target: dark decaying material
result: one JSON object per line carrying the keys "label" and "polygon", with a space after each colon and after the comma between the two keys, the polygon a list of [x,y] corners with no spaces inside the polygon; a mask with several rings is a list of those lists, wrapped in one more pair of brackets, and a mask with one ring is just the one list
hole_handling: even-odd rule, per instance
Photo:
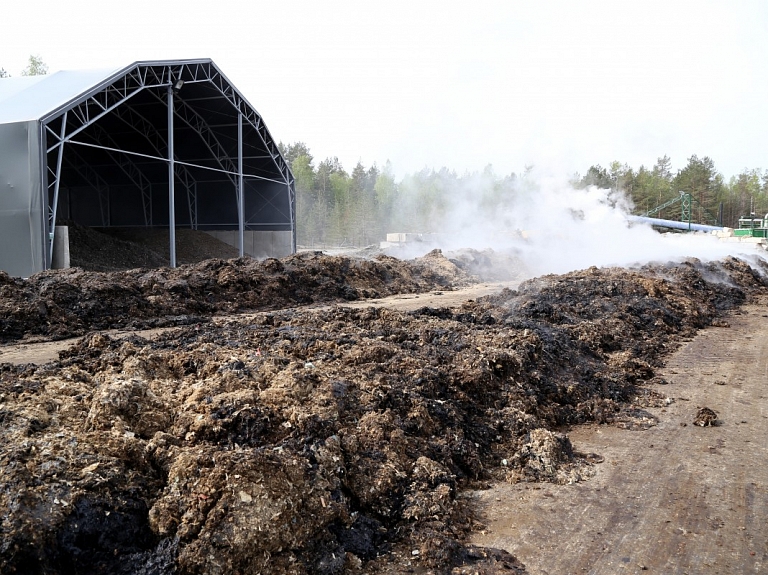
{"label": "dark decaying material", "polygon": [[[504,551],[466,546],[465,536],[475,523],[461,490],[492,480],[570,482],[589,476],[597,455],[576,453],[564,432],[567,425],[595,421],[634,429],[654,424],[644,408],[665,397],[648,384],[666,352],[765,285],[754,270],[736,259],[706,266],[697,262],[635,270],[597,269],[539,278],[497,295],[450,309],[423,308],[410,313],[375,308],[278,309],[320,297],[355,297],[419,289],[430,273],[431,285],[467,280],[456,268],[451,276],[390,259],[364,265],[312,254],[259,264],[264,275],[247,281],[246,262],[210,262],[184,269],[102,275],[97,281],[110,290],[101,303],[82,294],[97,293],[94,277],[78,272],[42,275],[25,284],[3,279],[4,338],[17,338],[27,333],[68,334],[114,325],[149,324],[159,316],[255,308],[274,310],[220,324],[201,322],[146,340],[135,336],[121,341],[94,332],[45,367],[0,365],[0,572],[31,573],[524,573],[524,566]],[[43,304],[57,322],[36,330],[26,317]],[[15,293],[31,294],[28,299],[12,300]]]}
{"label": "dark decaying material", "polygon": [[703,407],[698,410],[693,422],[695,425],[703,427],[715,426],[719,425],[718,415],[715,411],[707,407]]}

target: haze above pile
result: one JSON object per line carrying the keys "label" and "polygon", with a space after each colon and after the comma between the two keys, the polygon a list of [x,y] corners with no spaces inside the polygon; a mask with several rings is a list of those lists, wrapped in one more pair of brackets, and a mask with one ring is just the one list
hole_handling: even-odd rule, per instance
{"label": "haze above pile", "polygon": [[[559,274],[590,267],[632,267],[652,263],[680,262],[688,258],[697,258],[703,261],[715,261],[730,256],[748,260],[766,257],[766,252],[751,243],[727,242],[707,233],[659,233],[646,224],[628,221],[632,206],[622,193],[590,186],[585,189],[577,189],[564,179],[533,169],[524,178],[516,179],[512,189],[500,194],[488,174],[475,174],[444,190],[444,199],[430,219],[434,234],[424,234],[420,240],[389,248],[387,253],[405,259],[420,256],[435,248],[441,248],[450,258],[467,254],[466,247],[486,253],[476,256],[481,268],[478,273],[488,279],[519,279],[553,273]],[[406,193],[403,209],[409,209]]]}
{"label": "haze above pile", "polygon": [[459,172],[481,170],[490,162],[498,174],[521,172],[526,164],[554,167],[568,174],[617,159],[635,166],[651,166],[660,155],[669,154],[676,170],[693,154],[711,156],[727,178],[746,167],[766,167],[763,136],[768,130],[768,4],[760,0],[726,2],[665,0],[629,3],[612,0],[447,3],[434,1],[370,3],[348,1],[255,3],[227,0],[214,3],[135,0],[118,4],[81,0],[56,3],[32,0],[4,4],[0,54],[0,66],[16,77],[30,54],[39,54],[54,72],[58,69],[120,67],[136,60],[211,57],[260,112],[278,141],[306,141],[317,158],[337,156],[349,171],[359,159],[367,165],[391,160],[398,176],[426,167],[448,167]]}

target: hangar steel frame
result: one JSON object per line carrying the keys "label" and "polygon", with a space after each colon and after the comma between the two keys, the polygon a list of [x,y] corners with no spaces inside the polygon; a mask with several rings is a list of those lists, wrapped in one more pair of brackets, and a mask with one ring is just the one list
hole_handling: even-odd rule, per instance
{"label": "hangar steel frame", "polygon": [[[66,174],[76,174],[98,196],[98,217],[102,226],[110,226],[110,192],[100,161],[141,195],[141,219],[144,226],[158,225],[158,204],[152,188],[158,181],[158,163],[167,164],[167,218],[171,266],[175,266],[176,188],[179,183],[186,193],[186,224],[194,229],[224,225],[218,221],[200,222],[200,187],[226,182],[235,195],[239,254],[244,255],[244,233],[246,229],[283,229],[290,232],[290,251],[296,250],[295,209],[295,185],[293,175],[261,117],[210,59],[137,62],[110,75],[69,101],[39,118],[40,158],[40,187],[44,194],[45,270],[51,267],[61,191]],[[247,129],[249,153],[244,152],[244,134]],[[167,110],[161,126],[158,107]],[[246,212],[246,189],[251,199],[250,209]],[[84,156],[98,155],[99,161],[89,162]],[[177,142],[177,133],[183,129],[185,136]],[[153,176],[148,175],[148,165],[153,165]],[[266,223],[262,221],[265,210],[269,212]],[[130,132],[129,141],[120,135]],[[179,141],[185,150],[178,154]],[[165,207],[162,218],[165,225]]]}

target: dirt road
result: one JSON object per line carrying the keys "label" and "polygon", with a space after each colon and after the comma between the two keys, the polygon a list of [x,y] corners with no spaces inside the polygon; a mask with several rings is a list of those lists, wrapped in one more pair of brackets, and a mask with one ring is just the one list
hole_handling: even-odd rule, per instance
{"label": "dirt road", "polygon": [[[590,426],[573,429],[569,435],[577,451],[600,453],[604,458],[593,479],[576,485],[526,484],[502,484],[472,495],[483,512],[487,529],[473,537],[476,544],[503,548],[518,557],[533,575],[644,573],[683,574],[768,573],[768,441],[768,300],[760,305],[748,305],[730,319],[730,328],[708,328],[676,352],[661,373],[670,383],[655,388],[675,401],[664,409],[648,409],[659,418],[659,425],[646,431],[631,431],[605,426]],[[708,406],[718,412],[721,426],[701,428],[692,424],[700,406]]]}
{"label": "dirt road", "polygon": [[343,303],[338,305],[358,308],[371,306],[382,307],[404,311],[411,311],[423,307],[450,307],[459,306],[464,302],[500,292],[504,288],[515,289],[521,281],[480,283],[464,288],[447,291],[436,291],[418,294],[401,294],[382,298]]}
{"label": "dirt road", "polygon": [[[418,294],[399,294],[383,298],[369,299],[339,304],[348,307],[359,308],[373,306],[409,311],[425,306],[436,307],[446,307],[457,306],[469,300],[499,292],[506,287],[513,289],[521,282],[484,282],[461,289],[429,292]],[[0,363],[25,364],[30,363],[39,365],[57,359],[59,352],[70,347],[81,338],[70,338],[62,340],[29,343],[17,342],[0,346]],[[144,330],[111,330],[104,332],[114,339],[134,335],[146,338],[175,329],[166,327]],[[212,318],[214,323],[225,323],[234,318],[244,318],[258,314],[239,314],[235,315],[223,315]],[[318,309],[330,307],[326,304],[305,306]]]}
{"label": "dirt road", "polygon": [[[17,365],[24,364],[30,364],[41,365],[59,358],[59,352],[69,348],[82,338],[70,338],[61,340],[26,343],[16,343],[0,345],[0,363],[9,363]],[[144,330],[110,330],[103,332],[114,338],[122,338],[133,335],[146,338],[168,331],[175,328],[164,327]]]}

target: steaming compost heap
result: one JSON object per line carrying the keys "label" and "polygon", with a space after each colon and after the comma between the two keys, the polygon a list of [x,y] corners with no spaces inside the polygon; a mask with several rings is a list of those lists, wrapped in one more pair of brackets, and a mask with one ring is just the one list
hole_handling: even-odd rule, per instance
{"label": "steaming compost heap", "polygon": [[[0,509],[0,572],[21,573],[525,573],[524,567],[505,551],[468,546],[465,536],[476,524],[462,490],[494,480],[573,482],[589,477],[600,455],[576,453],[564,432],[568,425],[594,421],[640,430],[655,423],[645,407],[668,401],[653,370],[680,340],[711,324],[767,284],[756,270],[736,259],[706,265],[697,261],[635,270],[597,268],[531,280],[519,287],[453,308],[424,308],[408,313],[387,309],[295,308],[299,304],[449,288],[472,280],[459,266],[435,252],[413,263],[387,258],[362,261],[312,254],[259,263],[246,260],[210,261],[173,270],[138,270],[117,273],[47,272],[23,281],[0,276],[1,338],[85,336],[47,366],[0,364]],[[92,329],[187,324],[148,340],[133,336],[119,341]],[[213,313],[266,309],[255,314],[210,319]]]}
{"label": "steaming compost heap", "polygon": [[59,339],[102,329],[154,327],[198,322],[213,314],[253,310],[278,309],[311,303],[349,301],[399,293],[417,293],[437,288],[443,289],[467,285],[473,281],[472,277],[436,251],[408,263],[383,255],[370,259],[326,256],[319,252],[300,254],[279,260],[271,258],[263,261],[246,258],[231,260],[214,259],[177,268],[138,269],[109,273],[92,273],[76,268],[38,273],[27,280],[13,279],[0,270],[0,343],[35,336]]}

